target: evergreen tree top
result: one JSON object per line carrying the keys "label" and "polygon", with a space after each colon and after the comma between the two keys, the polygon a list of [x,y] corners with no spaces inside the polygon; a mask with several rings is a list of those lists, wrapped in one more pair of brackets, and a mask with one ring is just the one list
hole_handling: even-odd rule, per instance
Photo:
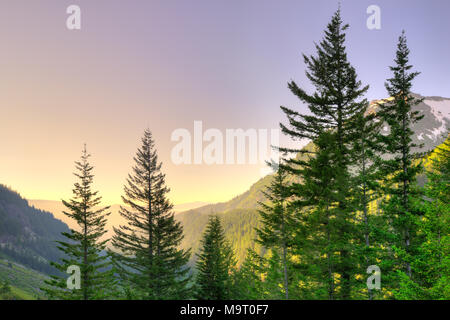
{"label": "evergreen tree top", "polygon": [[[283,132],[297,139],[305,138],[313,140],[324,131],[340,129],[350,122],[355,113],[364,112],[368,104],[365,99],[358,100],[365,94],[369,87],[368,85],[363,87],[361,82],[357,77],[355,69],[348,60],[345,45],[346,31],[350,25],[343,23],[339,8],[333,16],[326,28],[324,37],[319,43],[315,44],[316,54],[308,56],[303,54],[304,62],[307,68],[306,75],[315,88],[314,94],[309,94],[293,81],[289,82],[288,86],[292,93],[308,106],[311,114],[303,114],[287,107],[281,106],[289,121],[289,126],[280,123]],[[280,151],[293,152],[290,150],[281,148]]]}
{"label": "evergreen tree top", "polygon": [[394,60],[396,66],[390,66],[389,68],[393,73],[393,77],[388,79],[385,86],[389,94],[393,97],[397,97],[400,95],[403,100],[405,95],[410,95],[412,85],[412,80],[418,76],[421,72],[408,72],[413,66],[409,64],[409,55],[410,51],[407,45],[406,33],[405,33],[404,29],[398,39],[397,49],[396,56]]}

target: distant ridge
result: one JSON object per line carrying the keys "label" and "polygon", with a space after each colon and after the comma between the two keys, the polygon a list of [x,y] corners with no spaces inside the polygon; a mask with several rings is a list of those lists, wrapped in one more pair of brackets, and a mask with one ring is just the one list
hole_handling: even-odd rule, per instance
{"label": "distant ridge", "polygon": [[63,240],[61,233],[70,231],[68,226],[59,220],[55,219],[51,213],[29,206],[28,202],[17,193],[4,185],[0,185],[0,254],[8,259],[12,260],[32,269],[48,274],[55,272],[55,269],[48,264],[48,261],[57,261],[62,257],[62,253],[57,249],[55,241]]}
{"label": "distant ridge", "polygon": [[[74,220],[69,218],[62,212],[66,210],[61,201],[51,200],[28,200],[28,204],[34,208],[46,211],[52,213],[55,218],[62,221],[68,225],[71,229],[78,230],[78,225]],[[110,239],[113,235],[113,226],[117,227],[125,223],[124,219],[119,215],[120,206],[119,204],[115,204],[110,207],[111,214],[108,218],[106,229],[107,229],[107,233],[104,235],[103,239]],[[174,206],[174,212],[177,214],[182,211],[193,209],[204,206],[209,204],[206,202],[192,202]]]}

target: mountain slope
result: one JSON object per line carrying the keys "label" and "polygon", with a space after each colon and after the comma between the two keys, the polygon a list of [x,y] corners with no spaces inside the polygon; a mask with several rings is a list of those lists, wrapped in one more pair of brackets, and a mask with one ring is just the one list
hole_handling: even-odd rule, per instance
{"label": "mountain slope", "polygon": [[[227,202],[212,204],[195,209],[180,213],[176,217],[184,226],[185,239],[182,244],[183,248],[193,248],[193,253],[197,252],[202,234],[207,222],[208,215],[217,213],[224,223],[225,231],[228,240],[232,243],[238,258],[241,263],[247,248],[254,248],[253,240],[256,235],[253,228],[258,225],[258,215],[257,210],[259,201],[265,201],[262,192],[269,184],[273,176],[269,175],[259,180],[251,186],[249,190]],[[412,127],[415,133],[413,141],[418,144],[425,144],[418,151],[423,152],[427,152],[432,150],[446,139],[446,128],[450,128],[450,99],[439,97],[424,97],[423,102],[413,108],[414,110],[418,110],[425,115],[423,119]],[[389,99],[372,101],[368,111],[376,111],[378,104]],[[304,148],[313,148],[312,143],[308,143]],[[191,260],[195,261],[195,254]],[[422,97],[416,94],[417,97]]]}
{"label": "mountain slope", "polygon": [[29,206],[27,201],[17,193],[11,190],[4,185],[0,185],[0,253],[15,261],[33,269],[49,274],[54,272],[54,268],[49,265],[48,261],[54,261],[59,260],[62,256],[56,245],[55,241],[63,239],[61,232],[68,232],[69,230],[66,224],[54,218],[51,213],[39,210]]}
{"label": "mountain slope", "polygon": [[39,289],[44,285],[44,281],[49,278],[43,274],[11,261],[2,259],[0,254],[0,286],[4,287],[5,281],[10,288],[9,292],[0,293],[0,300],[27,300],[44,299],[46,295]]}
{"label": "mountain slope", "polygon": [[[417,123],[413,124],[412,129],[415,133],[412,141],[417,144],[424,144],[424,146],[416,151],[424,152],[432,150],[438,145],[443,142],[446,136],[447,128],[450,128],[450,98],[445,98],[433,96],[431,97],[424,97],[417,94],[412,94],[417,98],[424,98],[424,101],[413,108],[414,111],[419,111],[425,117]],[[377,106],[380,103],[387,100],[392,100],[391,99],[377,100],[372,101],[369,110],[372,110],[376,112]],[[382,130],[386,131],[389,129],[385,125]]]}

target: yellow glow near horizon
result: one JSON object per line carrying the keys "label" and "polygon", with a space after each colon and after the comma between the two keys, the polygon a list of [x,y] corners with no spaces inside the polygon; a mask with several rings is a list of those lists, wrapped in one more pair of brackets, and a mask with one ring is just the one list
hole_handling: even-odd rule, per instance
{"label": "yellow glow near horizon", "polygon": [[[126,177],[131,171],[134,156],[145,128],[152,130],[170,191],[169,198],[176,204],[199,201],[210,202],[226,201],[244,192],[261,177],[260,170],[264,165],[175,165],[169,156],[175,143],[171,141],[171,133],[178,128],[192,129],[194,120],[202,120],[205,128],[215,128],[222,130],[239,128],[272,129],[278,127],[280,112],[277,105],[281,102],[277,94],[268,94],[273,82],[262,82],[265,76],[253,74],[262,70],[257,63],[244,73],[239,74],[262,51],[255,47],[251,58],[246,56],[246,51],[228,56],[221,46],[211,45],[208,39],[217,39],[215,34],[183,16],[170,27],[166,24],[175,12],[163,2],[157,3],[144,2],[138,6],[128,6],[124,3],[111,4],[114,9],[104,10],[110,6],[110,1],[86,1],[81,4],[84,20],[80,31],[66,30],[64,4],[12,1],[0,6],[0,11],[7,15],[7,27],[0,28],[0,36],[6,45],[0,53],[0,183],[10,186],[28,199],[54,200],[69,199],[72,195],[74,161],[79,159],[82,147],[86,142],[95,170],[94,189],[99,191],[106,204],[120,203]],[[242,47],[232,33],[227,35],[230,47],[240,51]],[[187,37],[179,35],[177,23],[185,24]],[[290,76],[281,74],[278,83],[282,83]],[[281,90],[285,96],[292,97],[284,85]],[[151,6],[154,10],[142,10]],[[274,75],[268,68],[267,74]]]}

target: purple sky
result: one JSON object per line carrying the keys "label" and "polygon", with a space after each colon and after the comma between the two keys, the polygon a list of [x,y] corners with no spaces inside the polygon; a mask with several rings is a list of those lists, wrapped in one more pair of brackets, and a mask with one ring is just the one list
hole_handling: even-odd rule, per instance
{"label": "purple sky", "polygon": [[[287,82],[292,79],[308,90],[312,89],[305,76],[301,53],[314,54],[314,41],[319,41],[331,16],[338,6],[338,1],[275,1],[253,0],[212,1],[208,0],[151,1],[75,0],[41,1],[3,0],[0,4],[0,35],[2,42],[0,53],[0,182],[12,186],[28,198],[57,200],[70,195],[74,159],[78,159],[84,141],[92,153],[97,175],[96,184],[108,202],[119,202],[123,182],[132,165],[132,159],[143,131],[147,126],[153,131],[175,203],[195,201],[224,201],[244,191],[260,177],[261,165],[174,165],[170,158],[170,152],[175,143],[169,140],[172,131],[178,128],[193,129],[193,120],[202,120],[205,128],[250,128],[263,129],[277,128],[280,121],[284,121],[279,105],[304,108],[287,89]],[[414,83],[413,91],[426,95],[450,96],[450,18],[450,0],[418,1],[345,0],[341,2],[343,20],[351,25],[346,38],[349,57],[363,83],[371,85],[367,96],[370,100],[386,97],[384,86],[394,55],[397,39],[402,29],[406,30],[411,54],[410,59],[416,70],[423,72]],[[66,27],[66,8],[72,4],[80,5],[82,14],[82,27],[80,31],[69,31]],[[381,30],[368,30],[366,8],[373,3],[381,8]]]}

